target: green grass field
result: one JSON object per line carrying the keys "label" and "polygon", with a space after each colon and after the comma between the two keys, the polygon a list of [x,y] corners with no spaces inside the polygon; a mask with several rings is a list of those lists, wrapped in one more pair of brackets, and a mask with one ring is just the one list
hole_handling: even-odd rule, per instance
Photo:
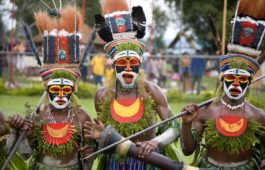
{"label": "green grass field", "polygon": [[[37,105],[38,101],[39,100],[41,96],[16,96],[0,95],[1,100],[0,103],[0,111],[2,111],[6,117],[9,115],[13,113],[17,113],[23,115],[25,106],[23,106],[27,103],[28,103],[33,106]],[[84,109],[85,110],[92,116],[90,117],[94,117],[96,116],[96,112],[94,106],[94,99],[79,99],[79,102]],[[169,103],[171,108],[174,113],[176,113],[180,111],[182,107],[186,105],[186,103]]]}

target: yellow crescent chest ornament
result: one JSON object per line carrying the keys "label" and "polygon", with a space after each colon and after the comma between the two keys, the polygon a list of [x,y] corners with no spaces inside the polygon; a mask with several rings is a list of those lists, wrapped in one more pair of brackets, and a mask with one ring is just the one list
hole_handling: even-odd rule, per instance
{"label": "yellow crescent chest ornament", "polygon": [[117,121],[121,123],[131,123],[139,121],[142,117],[144,112],[144,108],[142,99],[140,98],[123,98],[119,99],[114,99],[111,103],[110,110],[112,118]]}
{"label": "yellow crescent chest ornament", "polygon": [[216,128],[222,135],[230,137],[236,137],[241,135],[246,131],[247,125],[247,119],[241,116],[229,115],[223,115],[225,116],[220,116],[217,118],[216,119]]}
{"label": "yellow crescent chest ornament", "polygon": [[72,139],[73,135],[73,134],[75,131],[74,126],[69,122],[67,123],[50,123],[43,125],[42,130],[42,135],[45,142],[46,143],[52,145],[58,145],[65,144]]}

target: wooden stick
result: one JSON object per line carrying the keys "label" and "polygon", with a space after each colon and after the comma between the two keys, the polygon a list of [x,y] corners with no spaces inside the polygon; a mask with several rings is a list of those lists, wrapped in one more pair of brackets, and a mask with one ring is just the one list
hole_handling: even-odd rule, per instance
{"label": "wooden stick", "polygon": [[214,38],[216,46],[221,53],[222,49],[222,45],[219,34],[216,28],[216,26],[213,18],[210,14],[209,16],[209,24]]}

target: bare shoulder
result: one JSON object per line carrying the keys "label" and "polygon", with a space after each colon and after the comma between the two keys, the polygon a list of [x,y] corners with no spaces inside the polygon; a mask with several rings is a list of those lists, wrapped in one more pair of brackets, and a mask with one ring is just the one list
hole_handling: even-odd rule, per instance
{"label": "bare shoulder", "polygon": [[213,103],[210,103],[199,108],[198,115],[196,118],[196,120],[202,122],[209,119],[210,115],[212,115],[216,113],[218,108],[219,108],[218,104],[215,102],[211,102]]}
{"label": "bare shoulder", "polygon": [[152,94],[153,96],[155,94],[164,95],[160,87],[156,84],[150,81],[146,80],[144,81],[145,85],[145,89],[148,90],[146,91]]}
{"label": "bare shoulder", "polygon": [[252,113],[255,114],[257,114],[263,116],[265,119],[265,113],[263,109],[257,107],[250,103],[246,102],[246,105],[250,108]]}
{"label": "bare shoulder", "polygon": [[88,112],[87,112],[83,109],[82,108],[78,108],[78,112],[79,120],[83,123],[87,121],[91,121],[91,117],[90,117]]}
{"label": "bare shoulder", "polygon": [[96,101],[99,101],[104,100],[104,96],[106,95],[106,87],[101,87],[97,90],[96,94],[96,98],[95,96]]}

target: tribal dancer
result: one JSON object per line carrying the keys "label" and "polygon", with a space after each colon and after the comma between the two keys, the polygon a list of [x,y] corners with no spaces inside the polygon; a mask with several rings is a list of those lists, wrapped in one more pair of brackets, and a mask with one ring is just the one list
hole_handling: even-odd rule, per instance
{"label": "tribal dancer", "polygon": [[[238,4],[238,9],[235,17],[232,21],[232,36],[228,48],[229,53],[221,58],[220,68],[223,73],[221,86],[216,101],[207,106],[198,109],[196,105],[187,106],[184,110],[190,112],[190,115],[184,116],[183,119],[181,137],[181,145],[185,155],[190,155],[196,150],[198,151],[195,157],[194,165],[200,167],[206,168],[237,169],[259,169],[265,168],[264,154],[262,149],[257,144],[264,145],[263,137],[265,133],[265,115],[264,111],[254,106],[247,102],[246,98],[252,78],[258,69],[262,59],[257,57],[262,53],[259,50],[263,41],[265,33],[265,14],[264,10],[265,4],[265,0],[258,0],[254,1],[246,0],[240,0]],[[201,140],[203,136],[205,140]]]}
{"label": "tribal dancer", "polygon": [[90,142],[84,141],[83,134],[83,124],[87,121],[91,121],[88,115],[77,103],[74,93],[77,89],[77,81],[80,77],[79,68],[79,44],[81,36],[78,32],[81,27],[83,22],[80,12],[74,7],[67,6],[57,11],[43,12],[37,12],[35,15],[36,24],[40,32],[44,34],[43,47],[44,65],[42,66],[40,74],[43,80],[43,84],[47,94],[47,103],[39,110],[37,114],[33,116],[33,128],[27,132],[28,145],[28,149],[24,149],[24,152],[32,153],[33,157],[30,163],[30,169],[39,170],[70,170],[89,169],[93,161],[82,161],[82,156],[91,153],[93,149],[92,144],[85,146],[82,144]]}
{"label": "tribal dancer", "polygon": [[[165,96],[157,85],[144,79],[143,71],[139,70],[143,59],[142,56],[145,46],[136,38],[142,38],[145,34],[145,29],[146,19],[143,11],[141,7],[133,7],[131,12],[125,0],[106,0],[102,2],[102,9],[103,15],[95,15],[99,35],[104,41],[108,42],[104,49],[113,61],[114,75],[112,81],[108,86],[101,88],[97,91],[95,102],[95,106],[98,113],[98,119],[107,125],[111,125],[123,136],[129,136],[154,124],[158,116],[163,120],[169,116],[170,110]],[[110,169],[128,168],[132,167],[141,169],[153,168],[143,162],[130,157],[120,157],[114,153],[110,153],[101,157],[99,165],[99,169]],[[172,142],[168,138],[161,136],[156,137],[156,131],[152,130],[133,139],[141,148],[138,156],[143,157],[159,147]],[[178,135],[171,127],[167,133]],[[90,129],[87,129],[89,134]]]}

